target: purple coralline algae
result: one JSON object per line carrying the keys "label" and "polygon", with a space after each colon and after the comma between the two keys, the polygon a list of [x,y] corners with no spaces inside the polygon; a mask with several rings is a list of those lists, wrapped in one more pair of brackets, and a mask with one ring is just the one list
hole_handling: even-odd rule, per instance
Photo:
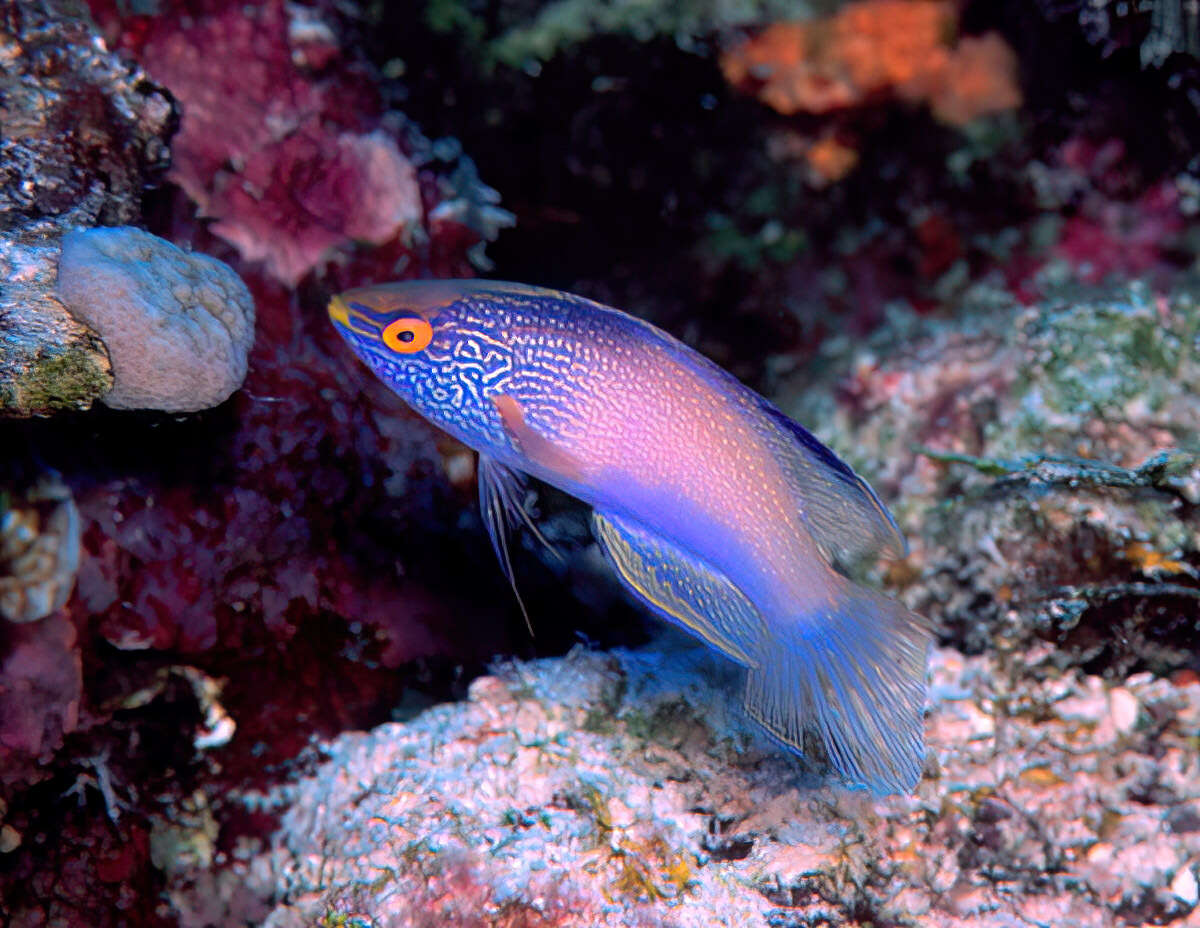
{"label": "purple coralline algae", "polygon": [[378,246],[394,242],[406,244],[423,235],[424,207],[416,168],[393,134],[380,129],[377,95],[361,68],[339,66],[342,53],[334,33],[315,11],[272,0],[259,5],[215,4],[198,18],[154,17],[136,54],[151,74],[179,97],[183,112],[170,175],[212,222],[211,231],[234,246],[246,261],[261,261],[268,274],[291,287],[320,264],[353,253],[355,242]]}

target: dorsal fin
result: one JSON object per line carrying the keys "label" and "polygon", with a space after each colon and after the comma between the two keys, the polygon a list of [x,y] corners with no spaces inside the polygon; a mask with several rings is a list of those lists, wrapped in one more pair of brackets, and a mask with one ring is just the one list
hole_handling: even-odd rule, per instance
{"label": "dorsal fin", "polygon": [[759,405],[772,428],[771,445],[795,495],[805,523],[819,545],[830,559],[842,566],[852,566],[881,554],[903,558],[908,552],[907,543],[893,517],[869,485],[817,438],[766,401],[760,399]]}
{"label": "dorsal fin", "polygon": [[905,557],[909,548],[895,520],[870,486],[819,439],[726,371],[669,336],[638,320],[676,361],[708,382],[717,392],[738,404],[750,417],[760,417],[761,429],[774,457],[783,472],[798,510],[825,557],[839,568],[854,570],[877,556]]}

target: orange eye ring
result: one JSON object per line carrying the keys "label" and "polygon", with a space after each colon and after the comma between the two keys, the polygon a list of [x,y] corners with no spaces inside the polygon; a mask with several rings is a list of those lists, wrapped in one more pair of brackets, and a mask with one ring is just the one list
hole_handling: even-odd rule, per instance
{"label": "orange eye ring", "polygon": [[405,317],[394,320],[385,327],[381,336],[384,343],[389,349],[398,353],[409,354],[423,350],[433,338],[433,329],[427,321],[418,317]]}

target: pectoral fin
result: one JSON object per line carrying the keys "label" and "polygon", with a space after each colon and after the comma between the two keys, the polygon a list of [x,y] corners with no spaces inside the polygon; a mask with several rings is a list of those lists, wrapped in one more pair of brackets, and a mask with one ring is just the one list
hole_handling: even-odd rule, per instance
{"label": "pectoral fin", "polygon": [[527,421],[520,403],[514,398],[506,394],[498,394],[491,397],[506,431],[517,450],[531,461],[553,473],[575,481],[581,479],[583,474],[582,463],[572,454],[535,430]]}
{"label": "pectoral fin", "polygon": [[611,514],[594,511],[593,527],[597,540],[627,586],[654,609],[737,662],[750,667],[755,667],[754,644],[762,640],[765,629],[760,613],[738,588],[721,574],[667,540],[648,531],[637,524]]}

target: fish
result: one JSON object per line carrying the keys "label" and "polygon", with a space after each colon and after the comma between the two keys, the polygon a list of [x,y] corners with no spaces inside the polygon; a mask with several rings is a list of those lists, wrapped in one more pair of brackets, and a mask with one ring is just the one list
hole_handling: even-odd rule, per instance
{"label": "fish", "polygon": [[534,525],[524,506],[530,476],[590,505],[593,534],[618,577],[638,601],[745,669],[743,704],[746,712],[775,742],[800,755],[823,755],[846,784],[882,794],[911,792],[922,776],[929,623],[894,599],[855,580],[855,565],[908,552],[898,525],[869,484],[803,427],[709,359],[643,319],[573,294],[521,284],[487,280],[415,280],[358,287],[332,297],[327,307],[332,324],[355,354],[417,413],[477,452],[480,509],[504,573],[517,591],[506,539],[515,522]]}

